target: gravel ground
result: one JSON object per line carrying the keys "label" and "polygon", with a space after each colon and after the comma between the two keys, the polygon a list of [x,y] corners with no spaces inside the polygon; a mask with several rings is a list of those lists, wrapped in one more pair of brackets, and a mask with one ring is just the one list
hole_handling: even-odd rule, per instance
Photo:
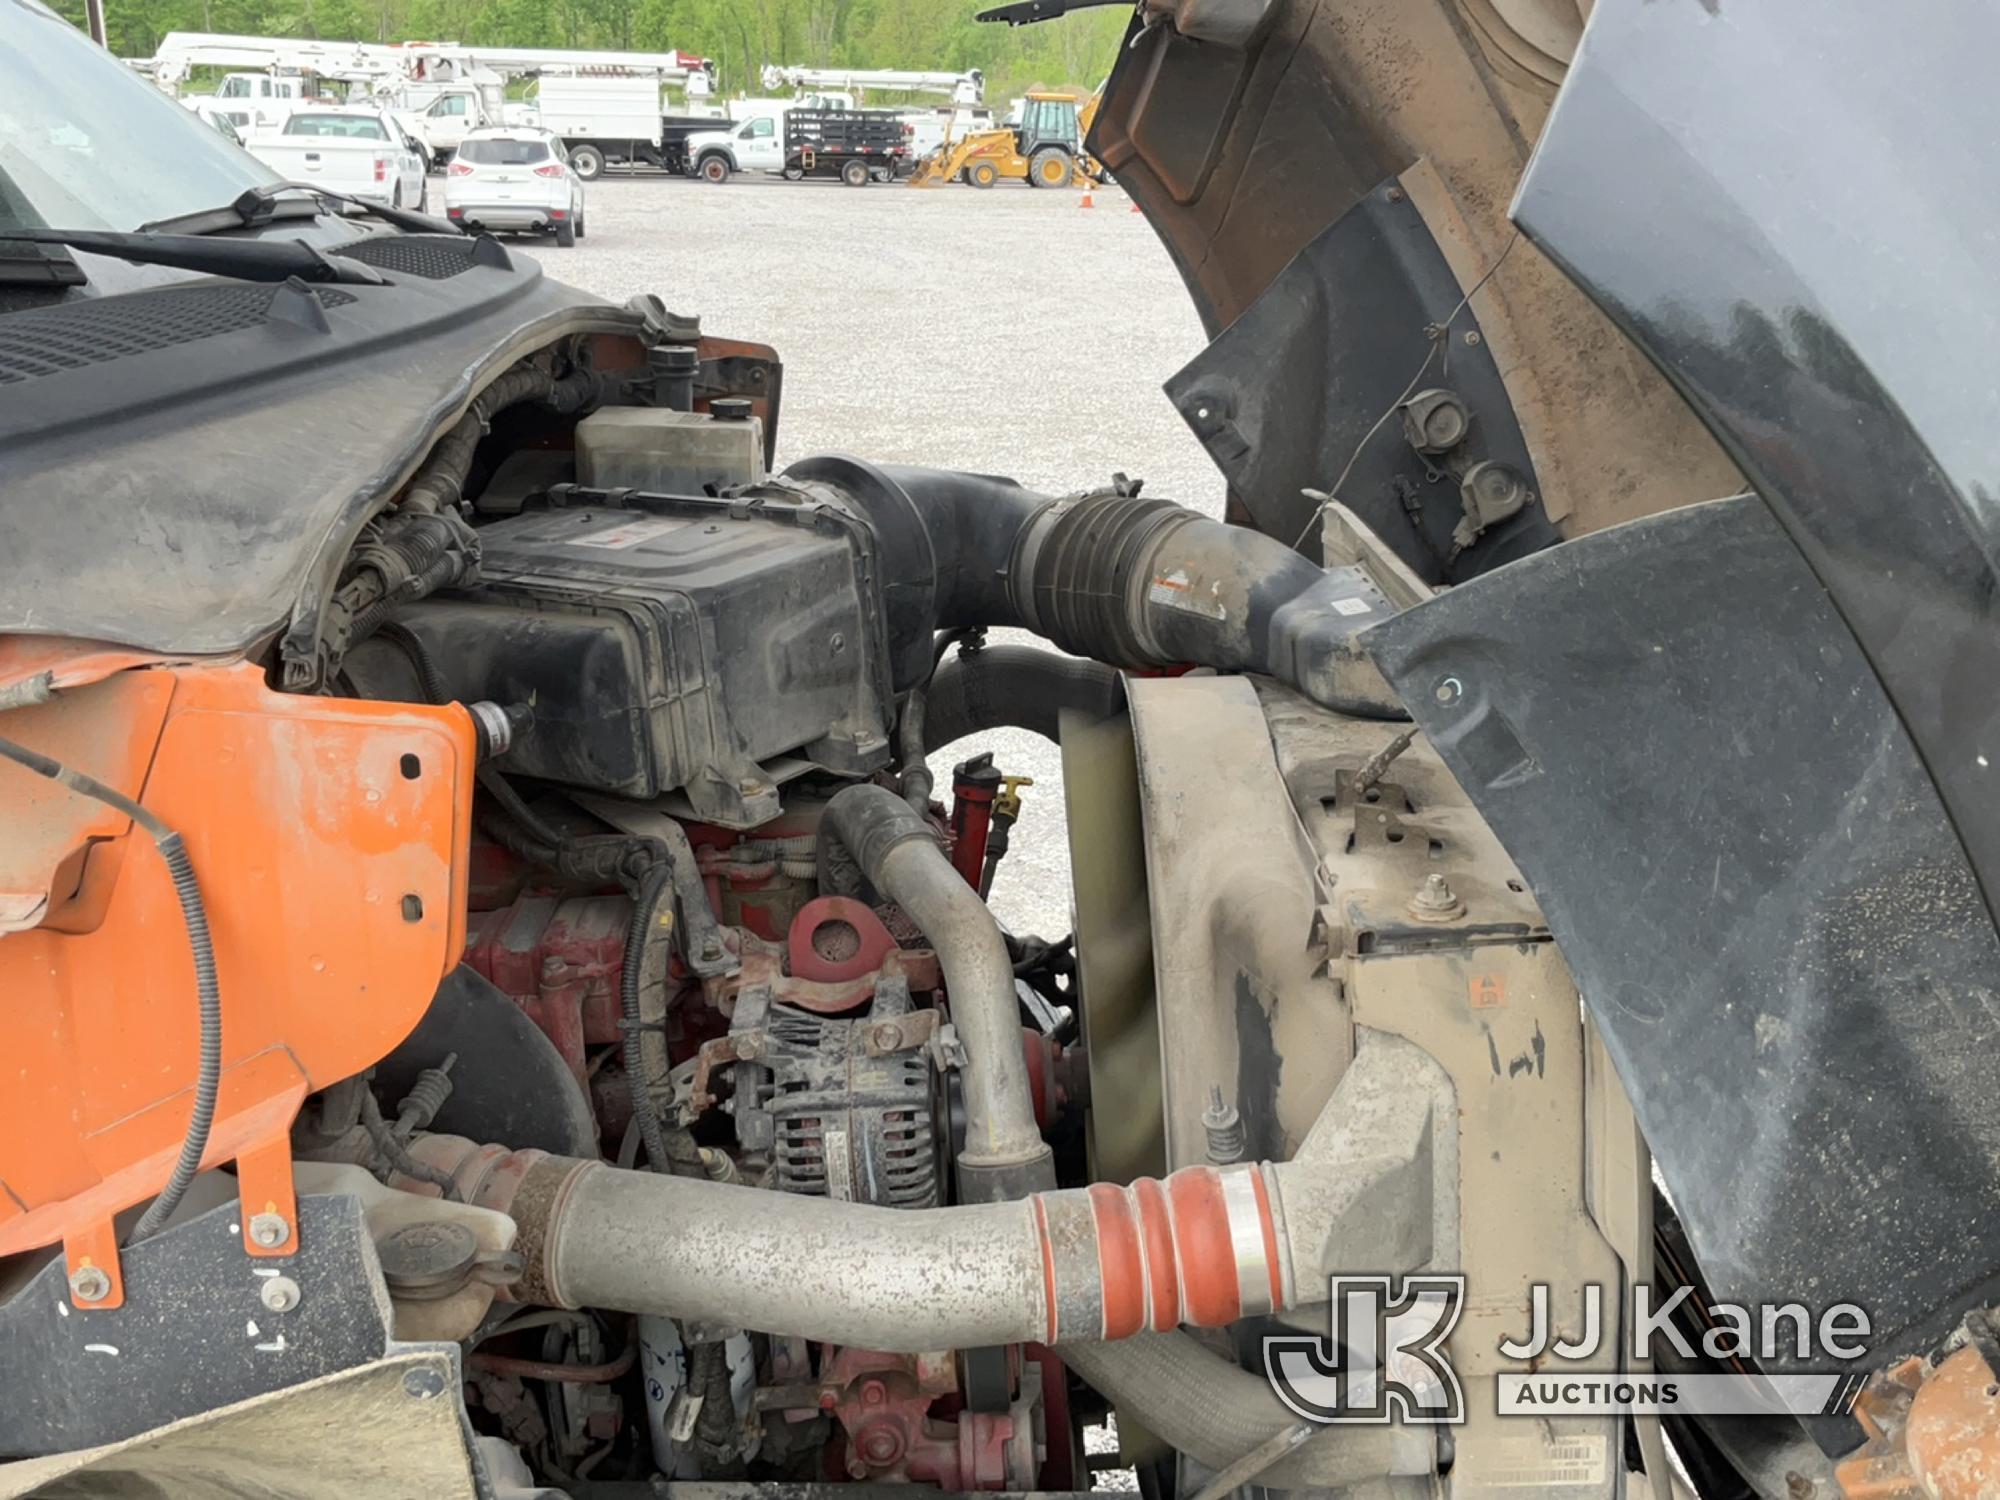
{"label": "gravel ground", "polygon": [[[1220,515],[1224,484],[1159,387],[1204,345],[1199,321],[1167,254],[1121,191],[1100,190],[1087,211],[1076,194],[1005,184],[986,192],[956,185],[933,190],[740,176],[722,187],[687,180],[609,176],[588,186],[585,240],[572,250],[534,246],[550,274],[612,300],[653,291],[675,310],[700,314],[707,333],[770,342],[786,362],[778,464],[832,449],[878,460],[996,472],[1055,493],[1102,483],[1116,470],[1146,479],[1149,490]],[[1058,757],[1054,746],[1028,735],[1002,733],[980,740],[1006,772],[1035,778],[992,896],[996,910],[1014,929],[1056,936],[1068,929],[1068,872]],[[941,784],[970,749],[954,746],[933,759]]]}

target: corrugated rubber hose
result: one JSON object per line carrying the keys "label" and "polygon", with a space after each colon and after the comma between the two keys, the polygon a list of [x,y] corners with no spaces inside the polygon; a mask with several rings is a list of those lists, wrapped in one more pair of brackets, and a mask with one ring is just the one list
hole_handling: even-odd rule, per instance
{"label": "corrugated rubber hose", "polygon": [[78,793],[105,804],[130,817],[151,836],[175,887],[192,953],[198,1002],[199,1054],[194,1103],[181,1151],[167,1182],[127,1237],[127,1245],[149,1238],[171,1216],[200,1169],[212,1126],[222,1067],[222,1036],[219,988],[213,948],[198,882],[181,836],[145,807],[96,779],[5,738],[0,738],[0,756]]}

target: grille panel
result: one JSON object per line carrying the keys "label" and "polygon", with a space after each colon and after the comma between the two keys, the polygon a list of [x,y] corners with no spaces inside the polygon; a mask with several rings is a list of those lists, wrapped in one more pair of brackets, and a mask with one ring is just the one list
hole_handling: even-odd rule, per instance
{"label": "grille panel", "polygon": [[[248,329],[268,322],[268,307],[278,287],[258,285],[169,288],[16,313],[0,319],[0,384],[15,384]],[[335,289],[315,289],[322,306],[332,308],[353,303],[354,295]]]}
{"label": "grille panel", "polygon": [[358,241],[337,249],[333,253],[371,265],[379,269],[431,280],[448,279],[473,268],[475,241],[469,238],[426,235],[385,235]]}

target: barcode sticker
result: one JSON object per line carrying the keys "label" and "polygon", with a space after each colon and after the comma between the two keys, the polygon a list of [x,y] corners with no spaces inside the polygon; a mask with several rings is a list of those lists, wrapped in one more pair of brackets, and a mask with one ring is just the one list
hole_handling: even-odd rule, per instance
{"label": "barcode sticker", "polygon": [[1602,1487],[1608,1479],[1607,1440],[1603,1435],[1584,1434],[1546,1437],[1536,1436],[1511,1437],[1488,1451],[1486,1464],[1476,1464],[1464,1489],[1475,1493],[1481,1490],[1533,1490],[1563,1487]]}

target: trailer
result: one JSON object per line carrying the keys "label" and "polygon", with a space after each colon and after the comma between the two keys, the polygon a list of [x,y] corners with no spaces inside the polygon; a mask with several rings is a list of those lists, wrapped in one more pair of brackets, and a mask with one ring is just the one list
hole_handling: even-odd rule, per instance
{"label": "trailer", "polygon": [[907,174],[912,161],[910,125],[895,111],[810,108],[794,108],[784,115],[784,174],[790,181],[805,176],[838,176],[850,186],[863,186],[872,180],[885,181]]}

